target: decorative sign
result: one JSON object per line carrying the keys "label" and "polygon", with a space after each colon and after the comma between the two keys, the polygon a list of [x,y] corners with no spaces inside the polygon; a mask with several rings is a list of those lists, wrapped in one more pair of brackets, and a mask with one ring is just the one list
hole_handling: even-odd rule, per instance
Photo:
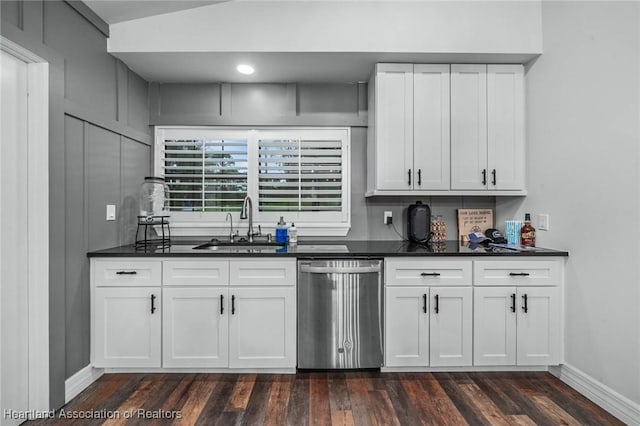
{"label": "decorative sign", "polygon": [[494,227],[493,214],[493,209],[457,209],[458,217],[458,228],[459,238],[461,242],[465,243],[469,241],[468,235],[473,232],[479,232],[484,233],[488,229]]}

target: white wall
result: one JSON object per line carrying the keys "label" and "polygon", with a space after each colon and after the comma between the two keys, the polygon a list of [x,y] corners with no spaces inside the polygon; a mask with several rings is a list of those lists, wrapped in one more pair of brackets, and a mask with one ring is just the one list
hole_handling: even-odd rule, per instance
{"label": "white wall", "polygon": [[528,197],[523,200],[497,200],[499,220],[523,216],[524,212],[550,213],[550,231],[538,231],[538,246],[569,249],[566,278],[566,362],[635,402],[640,404],[640,252],[638,238],[640,183],[639,176],[640,118],[640,4],[636,2],[543,2],[542,13],[544,53],[529,69],[526,77],[527,91]]}
{"label": "white wall", "polygon": [[124,52],[398,52],[506,53],[541,53],[540,1],[388,1],[234,1],[110,25],[109,51],[113,53]]}

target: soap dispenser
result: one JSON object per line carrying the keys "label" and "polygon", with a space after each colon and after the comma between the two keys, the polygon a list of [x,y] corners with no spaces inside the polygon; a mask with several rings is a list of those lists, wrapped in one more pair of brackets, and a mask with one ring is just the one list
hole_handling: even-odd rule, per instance
{"label": "soap dispenser", "polygon": [[281,216],[279,221],[277,224],[276,229],[276,233],[275,237],[277,243],[287,243],[288,239],[286,222],[284,222],[283,216]]}

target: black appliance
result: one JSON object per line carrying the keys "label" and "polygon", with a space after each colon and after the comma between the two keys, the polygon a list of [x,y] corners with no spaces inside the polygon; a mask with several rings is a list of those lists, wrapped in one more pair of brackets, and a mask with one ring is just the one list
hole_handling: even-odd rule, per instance
{"label": "black appliance", "polygon": [[409,240],[416,243],[421,243],[423,244],[429,242],[431,235],[430,225],[431,217],[431,211],[429,206],[417,200],[416,203],[409,206],[407,210],[407,235]]}

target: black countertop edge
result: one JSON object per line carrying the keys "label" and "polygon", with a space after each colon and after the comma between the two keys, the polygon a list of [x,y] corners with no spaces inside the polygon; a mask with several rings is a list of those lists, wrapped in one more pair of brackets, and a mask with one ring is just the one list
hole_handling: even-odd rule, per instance
{"label": "black countertop edge", "polygon": [[135,245],[127,245],[89,252],[87,257],[225,257],[283,257],[306,258],[344,258],[367,257],[371,258],[394,257],[448,257],[452,256],[497,257],[511,256],[520,257],[565,257],[570,254],[566,251],[541,248],[537,248],[533,251],[520,251],[502,248],[478,246],[470,248],[467,244],[461,244],[456,241],[448,241],[436,244],[422,245],[411,243],[407,241],[387,240],[352,241],[303,241],[296,245],[290,245],[277,249],[273,248],[265,250],[248,251],[232,250],[226,249],[217,251],[203,250],[194,250],[193,247],[203,243],[203,240],[183,240],[174,242],[172,246],[164,249],[152,247],[145,249],[136,249]]}

